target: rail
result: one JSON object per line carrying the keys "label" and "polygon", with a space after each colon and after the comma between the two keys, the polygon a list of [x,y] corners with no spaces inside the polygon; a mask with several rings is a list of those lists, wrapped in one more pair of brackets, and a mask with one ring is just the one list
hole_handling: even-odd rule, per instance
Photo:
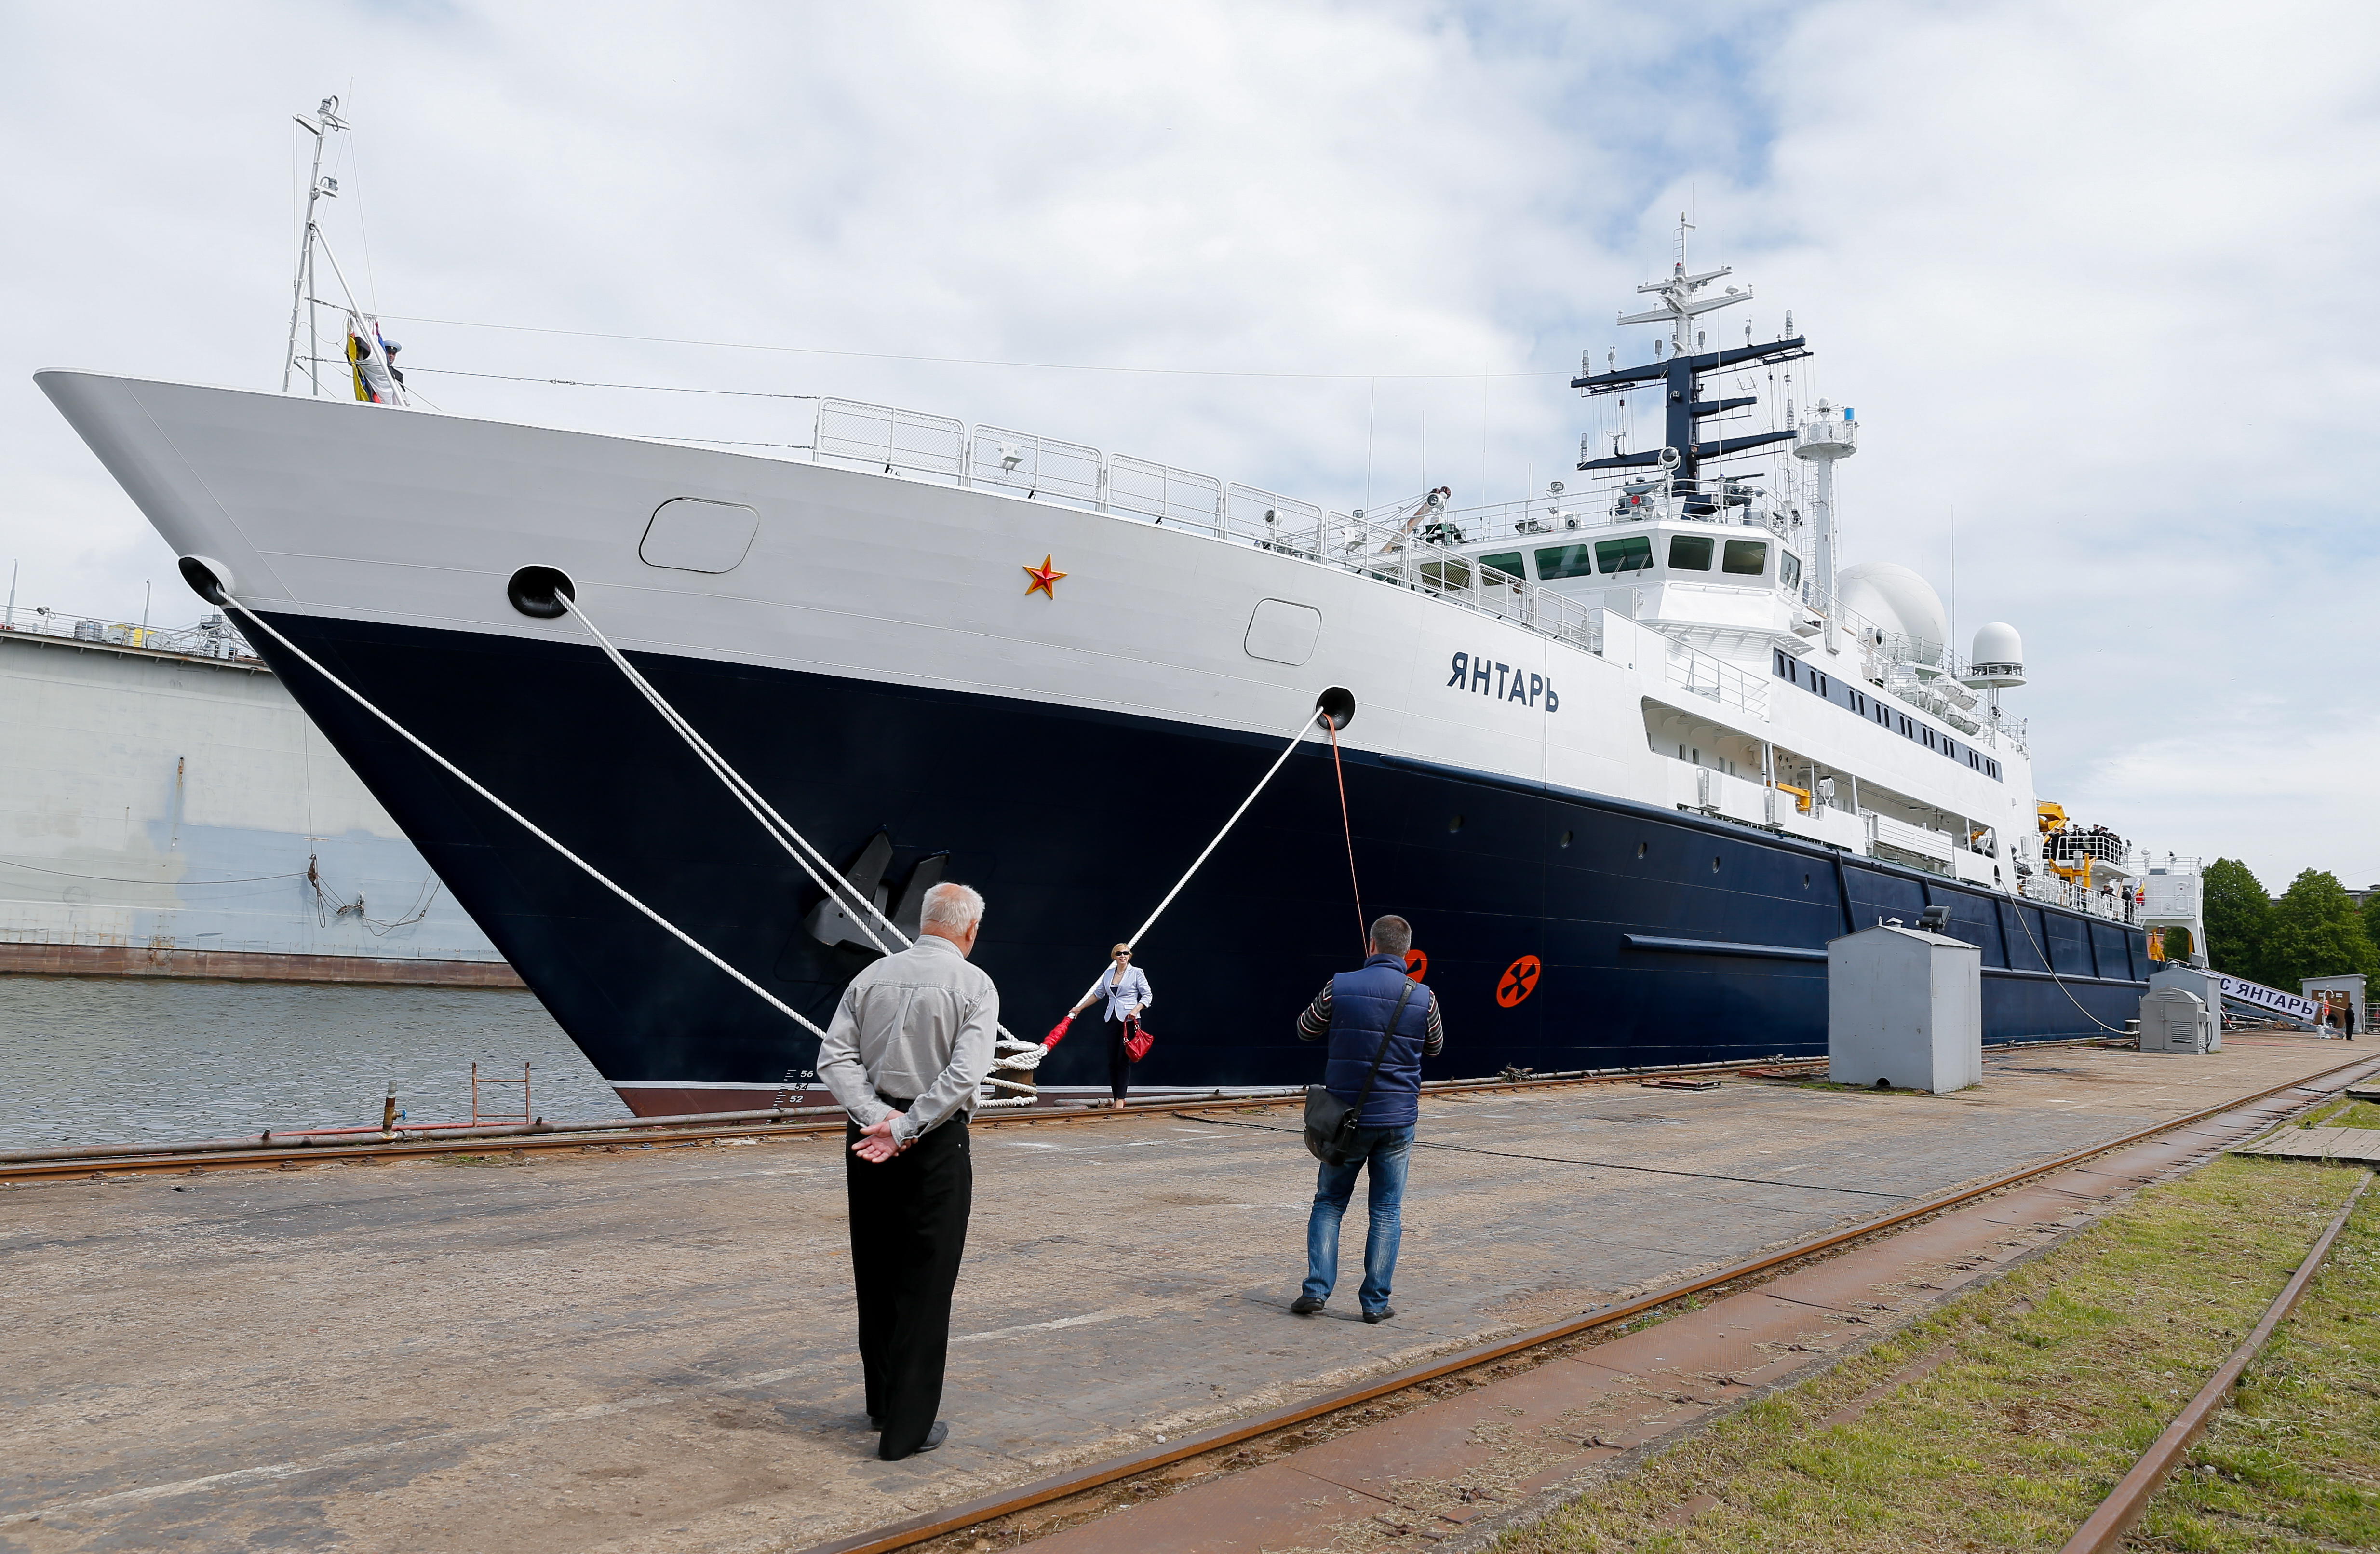
{"label": "rail", "polygon": [[1668,683],[1690,693],[1765,720],[1770,710],[1768,677],[1755,675],[1674,638],[1666,638],[1665,670]]}
{"label": "rail", "polygon": [[170,627],[127,623],[102,616],[71,615],[44,607],[10,606],[0,618],[0,634],[39,637],[226,661],[261,662],[237,630],[221,613],[212,613],[191,625]]}
{"label": "rail", "polygon": [[1297,1402],[1114,1458],[1068,1467],[1039,1480],[813,1546],[805,1554],[889,1554],[979,1528],[1014,1515],[1284,1431],[1302,1429],[1301,1446],[1319,1438],[1305,1427],[1407,1390],[1500,1364],[1526,1363],[1550,1346],[1597,1329],[1618,1327],[1652,1312],[1932,1218],[1943,1212],[2294,1089],[2311,1087],[2364,1061],[2352,1058],[2329,1068],[2009,1172],[1718,1268],[1605,1308],[1440,1356],[1321,1398]]}
{"label": "rail", "polygon": [[2154,1496],[2195,1439],[2227,1404],[2242,1373],[2298,1304],[2374,1179],[2367,1171],[2248,1337],[2224,1361],[2197,1393],[2061,1549],[2061,1554],[2107,1554],[2124,1547],[2127,1534],[2146,1511]]}
{"label": "rail", "polygon": [[[1232,542],[1329,565],[1420,592],[1599,654],[1604,645],[1599,609],[1452,553],[1443,511],[1416,497],[1379,513],[1341,513],[1286,494],[1014,429],[831,397],[818,402],[810,458],[1060,504],[1208,534]],[[1729,666],[1718,666],[1750,686],[1730,686],[1720,697],[1731,705],[1767,704],[1765,686]]]}
{"label": "rail", "polygon": [[2128,925],[2136,924],[2140,915],[2131,891],[2097,885],[2086,891],[2078,884],[2046,871],[2037,871],[2028,877],[2021,877],[2015,892],[2025,899],[2074,910]]}

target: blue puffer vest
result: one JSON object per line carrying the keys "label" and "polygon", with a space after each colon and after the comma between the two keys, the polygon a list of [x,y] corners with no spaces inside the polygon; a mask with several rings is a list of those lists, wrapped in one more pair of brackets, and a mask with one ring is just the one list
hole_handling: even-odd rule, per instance
{"label": "blue puffer vest", "polygon": [[[1376,954],[1361,969],[1334,976],[1325,1083],[1334,1097],[1351,1105],[1356,1101],[1407,979],[1406,967],[1399,955]],[[1421,1054],[1432,994],[1427,987],[1416,985],[1398,1021],[1397,1031],[1357,1123],[1366,1128],[1406,1126],[1417,1123]]]}

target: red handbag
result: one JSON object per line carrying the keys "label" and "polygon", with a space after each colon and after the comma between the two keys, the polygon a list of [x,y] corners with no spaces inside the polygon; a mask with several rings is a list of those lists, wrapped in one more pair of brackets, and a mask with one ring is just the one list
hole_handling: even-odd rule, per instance
{"label": "red handbag", "polygon": [[1129,1023],[1129,1029],[1124,1040],[1124,1048],[1129,1061],[1135,1063],[1143,1060],[1153,1046],[1154,1035],[1135,1019]]}

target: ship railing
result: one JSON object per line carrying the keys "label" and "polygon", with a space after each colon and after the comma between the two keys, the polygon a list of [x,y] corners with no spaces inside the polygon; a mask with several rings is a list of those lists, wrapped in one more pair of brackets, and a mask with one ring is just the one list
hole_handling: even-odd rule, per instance
{"label": "ship railing", "polygon": [[2129,925],[2138,922],[2139,914],[2131,890],[2095,885],[2086,891],[2076,881],[2070,880],[2044,869],[2020,880],[2016,892],[2024,898],[2060,906]]}
{"label": "ship railing", "polygon": [[1765,720],[1770,713],[1768,677],[1754,674],[1678,639],[1664,637],[1667,682],[1692,694]]}
{"label": "ship railing", "polygon": [[1878,846],[1888,847],[1947,866],[1952,863],[1957,844],[1955,837],[1895,819],[1874,810],[1860,811],[1872,853]]}
{"label": "ship railing", "polygon": [[[1770,502],[1765,488],[1746,488],[1741,481],[1635,481],[1533,496],[1523,500],[1448,509],[1443,517],[1461,534],[1460,543],[1524,542],[1589,528],[1664,518],[1765,528],[1782,536],[1792,527],[1784,511]],[[1749,504],[1730,505],[1728,498],[1743,496],[1749,489],[1760,492]]]}
{"label": "ship railing", "polygon": [[2112,834],[2062,831],[2045,833],[2040,840],[2043,856],[2060,864],[2074,864],[2084,858],[2124,867],[2132,851],[2122,839]]}
{"label": "ship railing", "polygon": [[18,607],[7,610],[0,619],[0,633],[42,637],[227,661],[257,662],[257,656],[229,620],[215,613],[192,625],[169,627],[124,623],[103,616],[70,615],[42,607]]}
{"label": "ship railing", "polygon": [[1220,539],[1340,567],[1438,597],[1463,608],[1508,621],[1598,654],[1603,650],[1599,610],[1451,552],[1447,515],[1420,495],[1370,515],[1340,513],[1282,493],[1019,431],[856,401],[821,399],[810,447],[813,458],[1043,501],[1211,534]]}
{"label": "ship railing", "polygon": [[1119,455],[1110,456],[1107,466],[1107,496],[1109,511],[1149,518],[1155,522],[1205,529],[1220,537],[1224,531],[1220,518],[1222,484],[1217,478]]}

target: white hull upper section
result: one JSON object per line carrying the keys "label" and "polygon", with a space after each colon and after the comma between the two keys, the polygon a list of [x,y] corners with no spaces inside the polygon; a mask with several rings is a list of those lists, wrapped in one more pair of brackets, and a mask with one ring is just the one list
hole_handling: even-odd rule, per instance
{"label": "white hull upper section", "polygon": [[[1997,747],[1998,781],[1774,677],[1762,657],[1724,664],[1608,611],[1599,615],[1601,651],[1339,565],[1137,517],[910,476],[330,400],[52,371],[39,382],[176,550],[222,563],[241,602],[261,610],[576,643],[589,640],[574,621],[527,618],[507,602],[506,579],[524,565],[559,567],[593,619],[623,648],[1060,705],[1286,738],[1326,686],[1345,686],[1358,699],[1349,747],[1535,783],[1724,814],[1864,854],[1876,823],[1818,804],[1804,815],[1751,771],[1677,758],[1737,738],[1767,743],[2008,838],[2030,837],[2034,805],[2028,760],[2021,749]],[[657,565],[639,553],[658,509],[679,497],[748,508],[758,519],[739,560],[683,549],[671,559],[733,564],[719,573]],[[1993,883],[1994,860],[1950,846],[1940,832],[1945,871]],[[1028,590],[1026,571],[1049,557],[1064,576],[1050,597]],[[1817,650],[1808,662],[1849,681],[1858,662]],[[1303,642],[1302,617],[1267,600],[1317,611],[1320,627],[1297,663]],[[959,760],[1018,754],[953,751]]]}

